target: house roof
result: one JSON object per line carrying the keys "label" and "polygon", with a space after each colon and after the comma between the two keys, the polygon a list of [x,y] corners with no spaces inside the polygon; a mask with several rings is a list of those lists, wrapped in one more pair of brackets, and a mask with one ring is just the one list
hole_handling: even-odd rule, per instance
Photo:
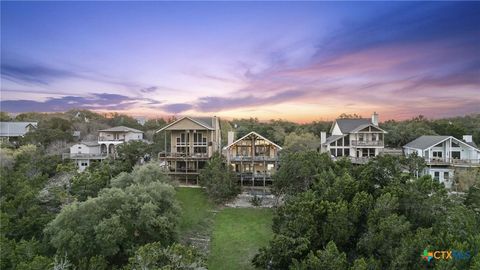
{"label": "house roof", "polygon": [[142,131],[132,128],[124,126],[116,126],[118,127],[107,128],[109,129],[98,130],[101,132],[128,132],[143,133]]}
{"label": "house roof", "polygon": [[87,146],[99,146],[98,142],[96,141],[83,141],[78,144],[83,144]]}
{"label": "house roof", "polygon": [[223,148],[223,149],[227,149],[231,147],[231,146],[236,144],[237,142],[241,141],[247,137],[251,135],[254,135],[263,139],[267,141],[275,146],[280,149],[282,149],[282,147],[281,147],[270,140],[257,133],[253,131],[240,138],[228,145]]}
{"label": "house roof", "polygon": [[480,149],[477,148],[473,142],[473,144],[467,143],[452,136],[448,136],[428,135],[424,135],[405,145],[404,148],[410,148],[424,150],[428,149],[450,138],[456,141],[465,145],[473,148],[478,151],[480,151]]}
{"label": "house roof", "polygon": [[342,133],[347,134],[345,133],[349,133],[359,127],[359,126],[371,124],[371,119],[367,118],[360,118],[358,119],[337,119],[336,122],[338,125]]}
{"label": "house roof", "polygon": [[214,128],[214,124],[216,117],[191,117],[185,116],[171,123],[156,131],[157,133],[166,129],[185,119],[189,119],[189,120],[206,128],[207,129],[212,130],[216,129]]}
{"label": "house roof", "polygon": [[326,139],[326,140],[324,144],[330,144],[330,143],[335,141],[339,139],[340,138],[347,136],[345,135],[332,135],[330,136]]}
{"label": "house roof", "polygon": [[24,136],[27,131],[27,126],[32,125],[35,129],[37,126],[37,122],[0,122],[0,136],[3,137],[11,137]]}
{"label": "house roof", "polygon": [[452,136],[448,136],[428,135],[423,135],[405,145],[404,147],[418,149],[424,150],[429,148],[451,137]]}

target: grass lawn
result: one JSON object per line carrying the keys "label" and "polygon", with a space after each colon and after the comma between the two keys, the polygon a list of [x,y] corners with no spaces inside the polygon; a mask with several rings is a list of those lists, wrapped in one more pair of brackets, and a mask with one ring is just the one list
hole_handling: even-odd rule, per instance
{"label": "grass lawn", "polygon": [[176,196],[179,201],[181,205],[182,210],[182,214],[179,225],[179,230],[180,234],[189,234],[193,232],[191,231],[203,230],[205,226],[208,226],[208,221],[212,219],[212,214],[211,210],[214,210],[214,205],[209,202],[203,189],[199,188],[177,187],[176,190]]}
{"label": "grass lawn", "polygon": [[225,208],[216,215],[210,249],[210,254],[208,262],[208,269],[212,270],[223,269],[252,269],[251,260],[261,246],[265,246],[272,237],[271,225],[272,223],[272,209],[240,208]]}

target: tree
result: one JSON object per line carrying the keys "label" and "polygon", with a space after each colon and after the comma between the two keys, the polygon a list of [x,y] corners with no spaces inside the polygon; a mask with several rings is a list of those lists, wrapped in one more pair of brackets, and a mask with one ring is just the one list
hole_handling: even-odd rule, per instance
{"label": "tree", "polygon": [[285,137],[283,148],[284,151],[289,151],[294,152],[314,150],[318,148],[320,144],[320,139],[313,134],[311,133],[291,133],[286,136]]}
{"label": "tree", "polygon": [[306,259],[299,262],[295,260],[290,268],[292,270],[312,270],[321,269],[330,270],[347,269],[347,261],[345,252],[340,252],[334,242],[331,240],[323,250],[318,250],[316,253],[310,252]]}
{"label": "tree", "polygon": [[176,238],[176,226],[179,213],[179,208],[173,187],[167,184],[155,181],[143,184],[132,184],[124,189],[116,188],[103,189],[96,198],[90,198],[83,202],[75,202],[63,208],[53,221],[48,224],[44,231],[50,240],[51,245],[57,249],[58,254],[67,254],[75,264],[79,264],[81,258],[91,258],[95,256],[102,256],[112,265],[121,265],[125,263],[127,258],[133,254],[132,247],[143,245],[155,241],[161,242],[165,247],[173,243]]}
{"label": "tree", "polygon": [[295,194],[295,193],[307,190],[313,183],[319,173],[324,171],[328,171],[334,168],[335,164],[327,154],[321,154],[316,151],[306,151],[302,152],[294,152],[281,154],[280,160],[281,165],[275,174],[272,189],[273,192],[279,196],[287,194]]}
{"label": "tree", "polygon": [[125,162],[127,167],[127,171],[131,171],[131,170],[139,161],[142,158],[147,154],[151,154],[151,145],[145,142],[133,140],[119,145],[117,147],[117,152],[118,158]]}
{"label": "tree", "polygon": [[199,180],[200,185],[206,188],[206,191],[208,195],[214,202],[219,203],[223,203],[233,198],[240,192],[240,188],[237,182],[236,176],[229,168],[225,167],[220,154],[216,153],[212,157],[207,163],[204,169],[201,170]]}
{"label": "tree", "polygon": [[133,256],[129,258],[129,264],[124,268],[125,270],[146,269],[157,270],[163,269],[182,270],[197,270],[206,269],[204,258],[194,247],[175,244],[165,248],[163,244],[159,242],[153,242],[140,247]]}

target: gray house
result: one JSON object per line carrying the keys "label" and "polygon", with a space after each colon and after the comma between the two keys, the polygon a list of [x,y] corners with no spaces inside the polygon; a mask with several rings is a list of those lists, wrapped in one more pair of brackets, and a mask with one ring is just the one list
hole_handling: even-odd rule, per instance
{"label": "gray house", "polygon": [[38,123],[36,122],[0,122],[0,140],[3,141],[7,141],[14,142],[18,141],[18,139],[22,137],[28,132],[33,130],[37,128]]}

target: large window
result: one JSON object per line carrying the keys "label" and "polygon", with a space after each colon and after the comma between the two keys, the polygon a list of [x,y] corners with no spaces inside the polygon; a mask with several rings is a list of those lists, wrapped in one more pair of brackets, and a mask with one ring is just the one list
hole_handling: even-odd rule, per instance
{"label": "large window", "polygon": [[341,138],[337,140],[337,146],[343,146],[343,138]]}
{"label": "large window", "polygon": [[349,140],[350,142],[349,137],[349,136],[348,134],[345,138],[344,136],[344,144],[345,146],[349,146]]}
{"label": "large window", "polygon": [[443,152],[441,151],[433,151],[432,156],[436,158],[442,158],[443,154]]}
{"label": "large window", "polygon": [[461,152],[459,151],[452,151],[452,158],[455,159],[460,159],[461,157]]}
{"label": "large window", "polygon": [[336,152],[336,149],[332,148],[331,150],[330,148],[331,155],[335,156]]}
{"label": "large window", "polygon": [[340,148],[338,149],[337,150],[337,155],[335,156],[339,157],[343,156],[342,149]]}
{"label": "large window", "polygon": [[440,176],[440,172],[436,171],[435,173],[434,171],[434,178],[435,180],[439,180]]}
{"label": "large window", "polygon": [[460,147],[460,145],[454,141],[452,141],[451,146],[452,147],[458,147],[456,148]]}
{"label": "large window", "polygon": [[350,156],[350,151],[349,153],[350,149],[346,148],[345,150],[344,148],[344,155],[346,156]]}

